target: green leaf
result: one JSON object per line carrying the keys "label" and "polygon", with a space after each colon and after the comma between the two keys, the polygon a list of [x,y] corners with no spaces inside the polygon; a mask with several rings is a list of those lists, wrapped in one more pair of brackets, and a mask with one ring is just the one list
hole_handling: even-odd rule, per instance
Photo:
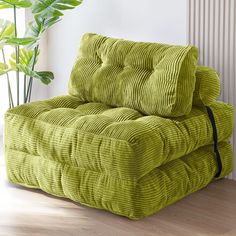
{"label": "green leaf", "polygon": [[2,19],[0,19],[0,49],[2,49],[5,43],[5,40],[10,37],[13,37],[14,35],[14,24],[10,21]]}
{"label": "green leaf", "polygon": [[0,0],[0,9],[13,8],[15,5],[18,8],[27,8],[31,6],[32,4],[30,0]]}
{"label": "green leaf", "polygon": [[31,44],[36,42],[39,39],[31,37],[19,38],[11,37],[13,38],[7,38],[5,41],[6,44],[13,45],[21,45],[23,46]]}
{"label": "green leaf", "polygon": [[13,8],[13,5],[11,5],[1,0],[0,1],[0,9],[4,9]]}
{"label": "green leaf", "polygon": [[1,63],[0,61],[0,70],[4,70],[8,69],[8,65],[4,63]]}
{"label": "green leaf", "polygon": [[27,29],[26,36],[38,38],[43,32],[51,26],[56,23],[60,20],[59,17],[52,17],[44,18],[40,16],[36,16],[33,21],[30,22]]}
{"label": "green leaf", "polygon": [[34,1],[34,3],[32,9],[33,14],[36,14],[36,18],[39,13],[41,17],[51,17],[49,18],[55,17],[59,17],[63,15],[62,11],[64,10],[73,9],[82,3],[82,0],[37,0],[39,1]]}
{"label": "green leaf", "polygon": [[3,63],[0,62],[0,76],[5,74],[11,70],[8,66],[7,64]]}
{"label": "green leaf", "polygon": [[[27,66],[29,66],[31,69],[33,64],[34,58],[34,50],[26,50],[25,48],[21,48],[23,49],[20,49],[19,64]],[[13,70],[16,70],[16,54],[17,53],[13,52],[9,60],[9,64],[10,64]],[[38,49],[35,61],[35,65],[37,62],[39,53],[41,52]]]}
{"label": "green leaf", "polygon": [[38,71],[32,71],[30,67],[25,65],[18,64],[17,67],[18,68],[20,72],[22,72],[27,75],[34,78],[38,79],[43,83],[47,85],[54,79],[54,76],[52,72],[46,71],[36,72]]}
{"label": "green leaf", "polygon": [[36,72],[38,76],[39,76],[41,81],[45,84],[49,84],[54,78],[54,76],[52,72],[48,71],[42,71],[40,72]]}

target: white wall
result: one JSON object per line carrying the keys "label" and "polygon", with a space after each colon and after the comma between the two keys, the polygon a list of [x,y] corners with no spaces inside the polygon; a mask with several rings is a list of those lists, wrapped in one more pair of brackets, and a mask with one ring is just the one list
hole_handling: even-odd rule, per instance
{"label": "white wall", "polygon": [[84,2],[74,10],[66,13],[63,19],[48,32],[48,49],[47,53],[48,69],[54,72],[55,76],[55,81],[49,86],[49,95],[54,96],[67,93],[67,86],[72,66],[75,59],[81,36],[86,32],[93,32],[110,36],[123,38],[132,40],[161,42],[179,44],[186,44],[186,35],[187,25],[186,21],[187,9],[187,0],[148,0],[144,1],[138,0],[84,0]]}

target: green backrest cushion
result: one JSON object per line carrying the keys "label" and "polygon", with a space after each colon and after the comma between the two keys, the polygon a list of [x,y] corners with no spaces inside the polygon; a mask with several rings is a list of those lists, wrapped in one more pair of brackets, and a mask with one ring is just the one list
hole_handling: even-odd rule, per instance
{"label": "green backrest cushion", "polygon": [[196,65],[198,57],[198,49],[192,46],[176,46],[154,43],[135,42],[126,40],[111,38],[91,33],[87,33],[82,38],[79,53],[71,74],[71,78],[69,84],[69,91],[70,95],[77,96],[83,101],[99,102],[116,107],[129,107],[137,110],[145,114],[175,117],[188,114],[190,112],[192,105],[193,94],[195,86],[195,79]]}
{"label": "green backrest cushion", "polygon": [[198,66],[196,72],[196,80],[195,89],[193,97],[193,105],[202,106],[206,105],[207,106],[211,105],[218,98],[220,94],[220,82],[218,74],[215,69],[208,67],[202,66]]}

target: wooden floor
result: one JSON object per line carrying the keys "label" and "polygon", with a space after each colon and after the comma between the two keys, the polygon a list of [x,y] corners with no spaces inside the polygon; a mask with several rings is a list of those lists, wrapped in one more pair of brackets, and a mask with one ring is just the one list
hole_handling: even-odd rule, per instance
{"label": "wooden floor", "polygon": [[68,200],[50,196],[38,190],[31,190],[21,187],[14,186],[7,183],[3,164],[0,168],[0,236],[16,236],[20,235],[45,236],[62,236],[89,236],[148,236],[155,235],[166,236],[217,236],[221,235],[226,236],[236,236],[236,181],[227,180],[223,180],[212,183],[206,188],[186,198],[148,218],[138,221],[132,221],[123,217],[117,216],[105,211],[93,209],[72,202]]}

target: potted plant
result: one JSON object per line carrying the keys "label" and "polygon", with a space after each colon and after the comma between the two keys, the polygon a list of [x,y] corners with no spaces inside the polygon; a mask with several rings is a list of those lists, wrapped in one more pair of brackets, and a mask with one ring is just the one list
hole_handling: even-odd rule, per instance
{"label": "potted plant", "polygon": [[[2,61],[0,61],[0,76],[5,76],[7,80],[8,92],[9,108],[12,108],[17,105],[30,102],[33,82],[33,79],[38,79],[43,83],[47,85],[54,79],[53,73],[49,71],[36,71],[35,68],[40,52],[39,44],[41,36],[45,31],[59,21],[60,21],[64,10],[73,9],[80,4],[81,4],[82,0],[0,0],[0,10],[2,9],[11,8],[14,18],[14,22],[9,21],[4,19],[0,19],[0,49],[2,56]],[[24,36],[22,37],[18,35],[17,14],[17,8],[29,8],[33,15],[33,20],[29,22]],[[15,70],[16,76],[16,90],[14,91],[12,89],[10,78],[10,73]],[[5,52],[5,48],[6,44],[12,46],[13,51],[9,60],[6,59]],[[23,91],[20,91],[20,83],[23,83]],[[23,100],[20,102],[20,92],[23,96]],[[13,91],[15,93],[16,101],[13,98]]]}

